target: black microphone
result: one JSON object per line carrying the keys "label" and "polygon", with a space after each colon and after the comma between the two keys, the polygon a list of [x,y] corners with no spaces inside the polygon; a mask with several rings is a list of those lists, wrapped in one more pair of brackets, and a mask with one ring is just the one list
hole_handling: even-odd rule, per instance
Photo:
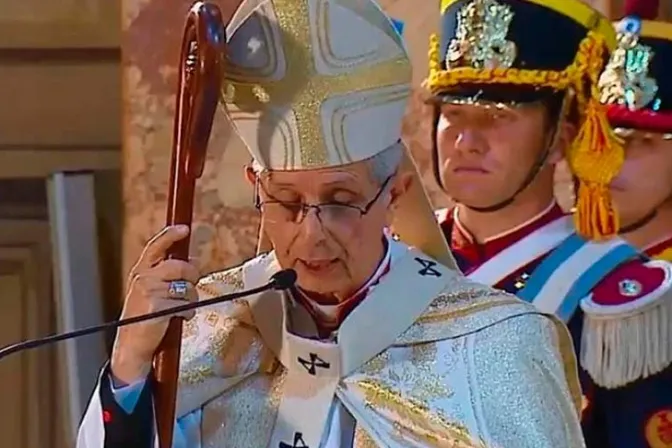
{"label": "black microphone", "polygon": [[292,288],[297,280],[297,273],[292,269],[286,269],[276,272],[267,284],[259,287],[192,303],[188,303],[169,309],[106,323],[86,328],[22,342],[4,347],[0,351],[0,360],[5,357],[18,352],[65,340],[79,337],[106,330],[146,321],[157,318],[180,313],[216,304],[222,303],[257,294],[269,290],[286,290]]}

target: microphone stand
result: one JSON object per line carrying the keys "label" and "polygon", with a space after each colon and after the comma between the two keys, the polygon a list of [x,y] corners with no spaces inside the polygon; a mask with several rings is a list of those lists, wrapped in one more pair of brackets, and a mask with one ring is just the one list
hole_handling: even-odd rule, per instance
{"label": "microphone stand", "polygon": [[75,338],[103,331],[180,313],[230,301],[257,294],[270,290],[286,290],[293,287],[297,278],[296,272],[290,268],[278,272],[272,276],[271,281],[263,286],[192,303],[185,303],[185,305],[129,318],[105,323],[98,325],[41,338],[26,341],[7,346],[0,349],[0,360],[12,354],[61,341]]}

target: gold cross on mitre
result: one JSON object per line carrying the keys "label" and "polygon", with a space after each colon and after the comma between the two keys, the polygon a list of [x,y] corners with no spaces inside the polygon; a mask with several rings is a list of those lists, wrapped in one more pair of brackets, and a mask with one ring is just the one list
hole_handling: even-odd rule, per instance
{"label": "gold cross on mitre", "polygon": [[368,0],[245,0],[226,31],[229,38],[227,60],[225,64],[223,96],[230,118],[257,161],[267,168],[285,170],[318,168],[366,160],[399,140],[399,124],[403,115],[410,90],[411,68],[401,37],[378,5]]}

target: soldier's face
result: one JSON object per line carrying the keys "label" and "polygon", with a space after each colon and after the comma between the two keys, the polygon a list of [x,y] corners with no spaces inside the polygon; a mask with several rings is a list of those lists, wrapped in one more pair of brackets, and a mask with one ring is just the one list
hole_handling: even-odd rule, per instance
{"label": "soldier's face", "polygon": [[649,214],[672,196],[672,140],[663,138],[663,134],[637,131],[631,131],[623,135],[625,142],[625,162],[619,174],[613,181],[611,185],[611,191],[622,221],[622,225],[626,225],[636,222]]}
{"label": "soldier's face", "polygon": [[[477,207],[486,207],[509,199],[524,182],[544,147],[550,143],[545,108],[540,104],[514,108],[497,109],[471,105],[442,105],[437,130],[438,159],[443,187],[447,194],[457,202]],[[547,176],[546,167],[538,177],[551,177],[540,193],[552,197],[552,170]],[[546,162],[549,171],[558,160],[561,152],[554,149]],[[527,190],[539,187],[536,180]]]}
{"label": "soldier's face", "polygon": [[346,298],[360,287],[376,269],[382,255],[384,229],[388,221],[388,208],[396,193],[397,185],[394,178],[386,185],[381,194],[365,214],[361,213],[382,187],[373,178],[366,163],[362,162],[339,168],[299,171],[277,171],[262,173],[259,177],[260,187],[261,211],[267,233],[282,267],[296,269],[298,276],[298,284],[302,289],[316,294]]}

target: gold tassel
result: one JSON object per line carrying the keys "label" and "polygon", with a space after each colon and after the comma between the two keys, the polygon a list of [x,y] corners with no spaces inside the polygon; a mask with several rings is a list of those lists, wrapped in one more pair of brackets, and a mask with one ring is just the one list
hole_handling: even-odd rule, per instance
{"label": "gold tassel", "polygon": [[579,189],[576,200],[576,209],[574,217],[577,233],[587,239],[598,240],[608,239],[618,234],[619,218],[610,195],[609,185],[620,170],[624,161],[624,151],[621,140],[614,133],[607,119],[606,108],[600,101],[600,94],[597,83],[603,67],[604,42],[589,33],[592,38],[582,40],[579,63],[583,68],[583,76],[575,82],[576,100],[583,117],[581,128],[569,151],[568,162],[573,172],[579,180]]}
{"label": "gold tassel", "polygon": [[592,183],[581,180],[576,201],[574,217],[575,226],[577,233],[585,238],[595,240],[599,240],[611,238],[617,234],[619,226],[619,218],[611,199],[608,187],[602,184]]}
{"label": "gold tassel", "polygon": [[583,122],[579,132],[570,148],[568,160],[571,168],[579,180],[579,190],[577,196],[576,211],[574,217],[577,233],[586,238],[596,240],[606,239],[616,235],[619,227],[619,219],[610,195],[609,188],[610,183],[620,170],[624,159],[624,151],[621,143],[613,132],[607,120],[604,107],[593,96],[585,104],[585,113]]}

